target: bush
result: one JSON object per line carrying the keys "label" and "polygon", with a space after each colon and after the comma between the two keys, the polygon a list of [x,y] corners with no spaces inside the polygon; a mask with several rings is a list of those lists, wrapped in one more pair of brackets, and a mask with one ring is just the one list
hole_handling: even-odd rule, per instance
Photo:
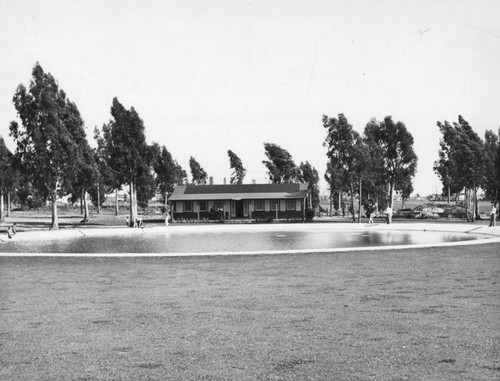
{"label": "bush", "polygon": [[38,209],[44,206],[44,202],[42,198],[36,197],[28,197],[26,201],[27,207],[30,209]]}
{"label": "bush", "polygon": [[309,209],[305,211],[307,212],[305,214],[306,218],[306,221],[310,222],[311,221],[312,221],[315,215],[315,214],[314,210]]}

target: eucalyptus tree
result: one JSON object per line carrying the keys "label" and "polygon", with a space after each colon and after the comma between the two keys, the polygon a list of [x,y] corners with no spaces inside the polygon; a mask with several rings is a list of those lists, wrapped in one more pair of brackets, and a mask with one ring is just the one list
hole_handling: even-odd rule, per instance
{"label": "eucalyptus tree", "polygon": [[187,173],[173,158],[170,152],[163,146],[160,147],[158,143],[154,143],[152,147],[154,159],[153,158],[154,166],[154,170],[156,174],[156,183],[161,194],[163,201],[166,205],[168,198],[168,194],[171,194],[176,186],[184,183],[187,177]]}
{"label": "eucalyptus tree", "polygon": [[400,192],[401,197],[402,201],[402,207],[403,209],[405,205],[405,201],[409,199],[414,190],[412,181],[411,180],[411,176],[408,176],[404,171],[400,174],[401,178],[396,181],[396,185],[395,189]]}
{"label": "eucalyptus tree", "polygon": [[10,125],[10,134],[16,142],[16,154],[19,158],[20,164],[28,176],[30,181],[39,192],[45,200],[49,200],[52,205],[52,229],[58,229],[57,198],[66,191],[65,187],[72,182],[76,174],[76,170],[80,164],[78,160],[78,140],[82,131],[83,124],[75,105],[69,101],[53,76],[43,70],[38,62],[33,68],[31,81],[28,89],[21,83],[17,88],[13,98],[13,102],[20,120],[20,125],[14,120]]}
{"label": "eucalyptus tree", "polygon": [[455,128],[459,134],[459,147],[460,151],[459,159],[460,171],[459,173],[462,178],[469,195],[473,194],[474,198],[474,206],[472,216],[473,222],[478,213],[477,188],[484,183],[484,164],[485,160],[484,147],[484,143],[477,133],[472,128],[468,122],[460,115],[458,117],[458,123],[454,123]]}
{"label": "eucalyptus tree", "polygon": [[246,174],[246,170],[243,166],[241,159],[232,151],[228,149],[228,153],[230,164],[230,168],[233,169],[230,180],[230,184],[242,184],[244,178]]}
{"label": "eucalyptus tree", "polygon": [[83,210],[84,214],[82,223],[87,223],[89,220],[89,212],[88,193],[95,185],[95,180],[97,176],[98,169],[94,153],[87,140],[83,121],[77,108],[74,103],[68,102],[66,110],[66,118],[72,122],[67,124],[76,146],[74,153],[74,166],[72,171],[73,175],[65,180],[66,183],[65,188],[72,193],[72,200],[76,201],[79,197],[83,205]]}
{"label": "eucalyptus tree", "polygon": [[104,139],[103,134],[110,134],[110,130],[111,126],[104,124],[101,131],[96,125],[94,132],[94,138],[97,144],[97,148],[95,150],[95,157],[97,168],[96,186],[91,189],[91,193],[92,201],[99,207],[105,202],[105,193],[115,192],[115,215],[118,215],[118,192],[122,185],[120,182],[119,173],[111,168],[111,153],[108,149],[108,142]]}
{"label": "eucalyptus tree", "polygon": [[129,185],[130,203],[130,221],[132,226],[136,227],[137,215],[137,187],[138,181],[142,181],[150,176],[150,163],[148,163],[149,153],[145,138],[145,129],[143,121],[139,116],[133,106],[129,111],[115,97],[112,102],[111,111],[112,120],[108,124],[103,127],[103,138],[107,155],[107,164],[111,170],[115,175],[116,180],[115,184],[125,185]]}
{"label": "eucalyptus tree", "polygon": [[271,183],[292,183],[300,180],[300,169],[294,162],[290,153],[285,149],[276,144],[270,143],[264,143],[265,153],[268,159],[261,162],[267,167],[269,176]]}
{"label": "eucalyptus tree", "polygon": [[[451,124],[446,121],[442,123],[438,121],[437,124],[442,135],[440,143],[439,159],[434,166],[436,171],[443,181],[443,185],[448,186],[450,190],[458,192],[465,189],[466,199],[467,219],[469,219],[469,212],[471,194],[473,193],[477,201],[476,188],[484,183],[484,164],[485,158],[484,145],[481,139],[464,118],[459,115],[458,119],[458,123]],[[472,214],[473,221],[477,210],[477,202],[475,210]]]}
{"label": "eucalyptus tree", "polygon": [[[331,162],[327,162],[327,166],[324,178],[328,186],[330,193],[330,200],[333,205],[333,207],[343,212],[343,215],[345,215],[345,211],[342,206],[343,192],[348,190],[344,186],[347,182],[342,178],[343,172],[338,169],[340,168],[333,166]],[[335,207],[335,203],[337,206]]]}
{"label": "eucalyptus tree", "polygon": [[[497,146],[497,152],[495,160],[495,173],[496,183],[499,188],[500,188],[500,140]],[[497,198],[497,200],[500,204],[500,189],[498,189]],[[500,128],[499,130],[499,139],[500,137]]]}
{"label": "eucalyptus tree", "polygon": [[105,196],[108,191],[105,186],[103,176],[101,169],[102,164],[99,157],[97,149],[94,148],[92,151],[95,169],[94,175],[93,182],[92,186],[87,190],[93,205],[96,207],[96,213],[99,214],[102,206],[106,199]]}
{"label": "eucalyptus tree", "polygon": [[337,118],[330,118],[325,114],[322,119],[323,127],[328,131],[323,145],[327,147],[328,167],[330,171],[329,178],[335,173],[341,181],[343,190],[347,189],[350,194],[353,222],[355,222],[354,203],[354,195],[359,191],[360,201],[361,199],[361,192],[360,190],[366,164],[365,160],[367,152],[364,140],[360,134],[354,130],[352,125],[348,121],[344,114],[340,113]]}
{"label": "eucalyptus tree", "polygon": [[310,203],[307,207],[314,212],[317,209],[320,203],[319,190],[319,175],[317,170],[307,161],[304,164],[302,161],[299,167],[301,173],[300,177],[300,181],[307,184]]}
{"label": "eucalyptus tree", "polygon": [[489,129],[485,132],[484,151],[485,158],[484,169],[484,185],[483,185],[486,195],[496,205],[500,200],[500,156],[499,158],[500,149],[499,138],[500,132],[499,128],[499,136]]}
{"label": "eucalyptus tree", "polygon": [[148,206],[149,202],[156,194],[157,186],[155,177],[148,172],[144,172],[142,176],[139,177],[137,183],[136,187],[137,193],[136,192],[137,201],[137,205],[142,208],[146,208]]}
{"label": "eucalyptus tree", "polygon": [[[5,144],[4,138],[0,136],[0,221],[4,222],[5,218],[4,208],[5,200],[4,196],[9,194],[13,189],[15,184],[18,177],[16,173],[14,160],[14,156]],[[10,202],[8,195],[7,197],[8,200],[7,205],[7,210],[9,210],[9,206]]]}
{"label": "eucalyptus tree", "polygon": [[192,182],[196,185],[203,185],[207,183],[207,180],[208,176],[206,172],[195,158],[191,156],[189,162],[191,172],[192,176]]}
{"label": "eucalyptus tree", "polygon": [[393,209],[394,191],[398,189],[402,189],[404,184],[411,181],[416,172],[417,161],[417,157],[413,149],[414,138],[403,123],[399,121],[395,123],[390,116],[386,116],[382,122],[377,122],[374,118],[366,125],[364,133],[370,151],[374,151],[375,155],[380,159],[380,175],[385,181],[388,187],[388,205]]}
{"label": "eucalyptus tree", "polygon": [[365,190],[363,196],[363,202],[366,210],[375,211],[386,208],[388,204],[387,189],[388,189],[387,180],[384,168],[384,163],[383,152],[375,141],[364,136],[364,141],[366,146],[367,154],[365,162],[363,185]]}
{"label": "eucalyptus tree", "polygon": [[457,194],[457,200],[460,192],[465,186],[465,182],[461,175],[461,166],[460,162],[463,161],[461,148],[460,147],[460,135],[453,125],[446,121],[442,123],[438,121],[437,125],[442,135],[440,139],[440,148],[438,152],[439,158],[434,164],[434,170],[435,172],[441,180],[443,187],[443,193],[447,194],[448,203],[450,202],[451,194]]}

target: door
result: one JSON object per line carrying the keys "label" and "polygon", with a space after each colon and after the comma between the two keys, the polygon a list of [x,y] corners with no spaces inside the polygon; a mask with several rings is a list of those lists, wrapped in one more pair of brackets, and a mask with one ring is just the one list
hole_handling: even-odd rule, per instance
{"label": "door", "polygon": [[239,200],[235,201],[235,206],[236,218],[240,218],[244,217],[244,213],[243,200]]}

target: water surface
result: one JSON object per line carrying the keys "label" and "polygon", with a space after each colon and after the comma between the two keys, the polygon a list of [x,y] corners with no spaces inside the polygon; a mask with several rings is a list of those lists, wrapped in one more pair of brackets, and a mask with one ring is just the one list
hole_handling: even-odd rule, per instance
{"label": "water surface", "polygon": [[473,240],[481,237],[473,234],[426,231],[341,231],[337,230],[307,231],[272,231],[198,232],[194,231],[174,232],[168,229],[158,232],[152,232],[145,229],[143,234],[127,234],[128,230],[124,229],[122,233],[105,236],[80,236],[72,238],[64,238],[23,241],[9,241],[0,245],[1,252],[50,253],[178,253],[272,251],[299,250],[314,250],[340,248],[424,244]]}

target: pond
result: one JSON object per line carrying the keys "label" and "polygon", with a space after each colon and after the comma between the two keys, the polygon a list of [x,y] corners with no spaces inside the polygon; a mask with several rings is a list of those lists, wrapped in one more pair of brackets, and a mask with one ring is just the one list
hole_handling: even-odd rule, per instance
{"label": "pond", "polygon": [[349,230],[327,229],[314,230],[308,229],[232,229],[208,230],[192,228],[178,230],[170,227],[161,229],[123,229],[102,233],[80,231],[69,236],[47,235],[27,240],[17,239],[0,244],[0,252],[23,253],[224,253],[286,251],[309,251],[330,250],[336,248],[361,248],[379,246],[413,245],[476,240],[483,236],[463,233],[413,230]]}

